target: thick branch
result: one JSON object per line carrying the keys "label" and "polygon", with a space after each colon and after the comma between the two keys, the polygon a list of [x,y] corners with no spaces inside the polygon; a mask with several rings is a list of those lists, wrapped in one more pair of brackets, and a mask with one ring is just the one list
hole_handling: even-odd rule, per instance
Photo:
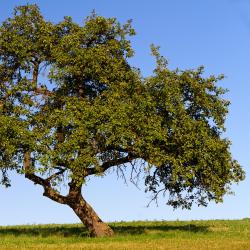
{"label": "thick branch", "polygon": [[32,81],[34,85],[35,83],[37,85],[39,70],[39,64],[40,63],[36,62],[35,61],[34,66],[32,77]]}
{"label": "thick branch", "polygon": [[34,86],[33,90],[35,94],[39,95],[42,94],[46,96],[50,96],[54,95],[53,93],[48,90],[47,90],[46,86],[45,88],[38,87],[38,83],[39,67],[39,62],[35,61],[37,62],[34,62],[34,66],[32,76],[32,81],[34,85]]}
{"label": "thick branch", "polygon": [[72,179],[70,183],[68,183],[69,187],[69,191],[68,196],[67,196],[70,201],[72,199],[74,201],[76,197],[80,196],[81,194],[82,182],[78,181],[73,178]]}
{"label": "thick branch", "polygon": [[[67,202],[67,197],[61,195],[55,190],[51,187],[50,180],[52,176],[46,179],[44,179],[34,174],[33,171],[31,164],[31,159],[29,150],[24,153],[24,160],[25,178],[26,178],[30,180],[35,184],[38,184],[44,187],[44,191],[43,195],[57,202],[62,204],[66,204]],[[58,174],[60,171],[57,173]]]}
{"label": "thick branch", "polygon": [[48,88],[41,88],[37,87],[33,89],[34,93],[38,95],[43,94],[41,95],[50,96],[54,96],[55,94],[47,89]]}
{"label": "thick branch", "polygon": [[116,159],[105,162],[101,165],[100,170],[99,168],[97,169],[95,168],[91,168],[87,170],[88,175],[99,174],[101,169],[101,172],[105,172],[105,171],[114,166],[117,166],[123,164],[129,163],[138,158],[137,156],[131,153],[130,153],[125,157]]}

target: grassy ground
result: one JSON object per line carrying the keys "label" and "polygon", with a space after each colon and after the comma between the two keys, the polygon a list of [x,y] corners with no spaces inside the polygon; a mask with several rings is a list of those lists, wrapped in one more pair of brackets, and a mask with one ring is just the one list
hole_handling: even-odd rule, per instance
{"label": "grassy ground", "polygon": [[159,249],[179,249],[183,250],[190,249],[250,249],[250,219],[245,219],[241,220],[227,220],[205,221],[195,221],[183,222],[179,221],[171,222],[122,222],[110,224],[115,232],[115,236],[111,238],[90,238],[82,225],[75,224],[71,225],[37,225],[0,227],[0,249],[78,249],[98,250],[103,249],[121,250],[128,249],[150,249],[154,250]]}

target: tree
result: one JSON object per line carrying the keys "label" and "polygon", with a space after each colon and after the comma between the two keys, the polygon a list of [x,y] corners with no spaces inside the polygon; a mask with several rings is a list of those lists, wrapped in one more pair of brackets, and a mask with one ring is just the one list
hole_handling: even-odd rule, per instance
{"label": "tree", "polygon": [[[101,220],[82,195],[82,189],[89,176],[107,175],[111,170],[123,171],[130,168],[132,176],[136,177],[138,172],[144,175],[146,190],[153,193],[153,201],[161,192],[168,194],[167,203],[175,208],[180,207],[190,209],[193,203],[206,206],[209,201],[222,202],[223,195],[230,191],[230,183],[244,180],[244,172],[239,164],[231,157],[228,139],[223,138],[224,124],[229,102],[222,98],[225,90],[215,85],[221,76],[203,77],[203,67],[193,70],[169,70],[167,62],[159,53],[158,48],[152,46],[152,53],[156,60],[156,67],[152,76],[144,78],[138,69],[133,68],[127,60],[134,54],[128,37],[135,34],[130,21],[123,26],[115,19],[98,16],[94,13],[86,19],[83,26],[74,23],[69,16],[57,24],[45,21],[36,5],[27,5],[14,8],[13,17],[4,21],[0,28],[0,166],[2,184],[9,187],[8,171],[12,170],[23,175],[35,184],[41,185],[44,190],[43,195],[59,203],[69,205],[87,228],[92,236],[112,236],[113,230]],[[64,195],[59,192],[61,184],[68,186],[68,194]]]}

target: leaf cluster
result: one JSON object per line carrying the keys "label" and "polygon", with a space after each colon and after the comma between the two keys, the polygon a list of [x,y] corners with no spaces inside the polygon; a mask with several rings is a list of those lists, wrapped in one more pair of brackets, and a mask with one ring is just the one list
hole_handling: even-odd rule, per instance
{"label": "leaf cluster", "polygon": [[[12,18],[8,18],[0,27],[0,169],[3,174],[3,184],[9,183],[6,174],[6,169],[15,169],[21,173],[30,172],[47,177],[46,181],[56,186],[63,182],[65,177],[81,184],[91,175],[102,175],[112,168],[120,169],[129,165],[145,173],[145,184],[148,191],[152,191],[155,199],[161,191],[168,194],[168,203],[174,207],[190,208],[194,201],[203,206],[210,200],[221,201],[224,194],[228,192],[230,184],[244,179],[244,173],[240,165],[232,157],[230,151],[230,141],[223,138],[224,124],[228,109],[229,101],[223,99],[224,90],[216,85],[224,76],[203,78],[203,67],[193,70],[169,70],[166,60],[159,53],[158,48],[151,46],[152,53],[156,60],[156,66],[152,76],[145,78],[127,62],[134,52],[127,37],[136,34],[129,21],[123,26],[115,18],[106,18],[93,14],[87,18],[82,26],[73,22],[70,17],[65,17],[63,21],[57,24],[45,21],[36,5],[17,6]],[[31,169],[24,169],[23,164],[25,152],[30,152],[32,165]]]}

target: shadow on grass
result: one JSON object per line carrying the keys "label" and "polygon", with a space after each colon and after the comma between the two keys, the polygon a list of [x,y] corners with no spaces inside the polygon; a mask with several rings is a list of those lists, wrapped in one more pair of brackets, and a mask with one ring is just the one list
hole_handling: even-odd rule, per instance
{"label": "shadow on grass", "polygon": [[208,232],[208,226],[198,226],[193,224],[190,224],[186,225],[159,225],[139,226],[117,226],[113,227],[115,233],[120,234],[125,234],[138,235],[152,232],[153,234],[156,230],[157,233],[163,233],[169,231],[183,231],[196,233],[199,232]]}
{"label": "shadow on grass", "polygon": [[35,236],[48,237],[52,236],[75,237],[87,237],[89,236],[88,232],[85,227],[76,225],[77,226],[70,226],[66,225],[66,226],[62,225],[62,226],[52,225],[48,225],[48,226],[44,225],[40,226],[39,225],[36,225],[32,226],[16,226],[10,227],[12,226],[6,227],[0,227],[0,237],[5,235],[6,236],[8,235],[19,236],[23,235],[28,236]]}
{"label": "shadow on grass", "polygon": [[[48,237],[52,236],[69,237],[89,237],[88,230],[87,232],[86,228],[80,225],[47,225],[49,226],[43,225],[41,226],[37,225],[32,226],[16,226],[0,227],[0,237],[9,235],[14,236],[19,236],[23,235],[27,236]],[[208,232],[208,226],[198,226],[193,224],[177,225],[167,225],[169,224],[161,225],[118,225],[112,224],[111,226],[114,231],[116,235],[138,235],[154,233],[164,233],[168,231],[183,231],[196,233],[199,232]]]}

